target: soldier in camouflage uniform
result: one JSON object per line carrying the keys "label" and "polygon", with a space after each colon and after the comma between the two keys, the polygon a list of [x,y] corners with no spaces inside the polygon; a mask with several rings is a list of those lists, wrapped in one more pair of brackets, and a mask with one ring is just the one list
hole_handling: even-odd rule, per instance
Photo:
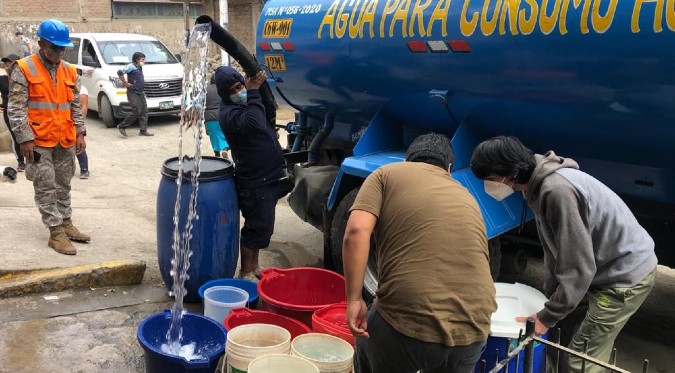
{"label": "soldier in camouflage uniform", "polygon": [[49,19],[41,23],[36,34],[40,37],[38,44],[40,48],[38,53],[20,60],[13,67],[10,73],[11,78],[8,109],[10,124],[20,144],[20,151],[27,159],[26,177],[33,181],[36,203],[41,214],[43,222],[50,230],[49,246],[59,253],[70,255],[76,254],[76,250],[70,241],[88,242],[91,238],[77,229],[71,222],[70,191],[70,183],[75,171],[75,154],[85,151],[85,129],[79,92],[80,82],[75,67],[62,60],[66,48],[74,45],[70,42],[68,29],[61,21]]}

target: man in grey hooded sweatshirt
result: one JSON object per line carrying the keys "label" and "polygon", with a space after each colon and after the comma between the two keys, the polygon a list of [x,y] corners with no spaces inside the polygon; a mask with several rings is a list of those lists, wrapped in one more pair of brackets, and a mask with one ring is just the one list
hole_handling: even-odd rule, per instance
{"label": "man in grey hooded sweatshirt", "polygon": [[[548,299],[543,309],[534,315],[537,335],[544,334],[571,313],[582,303],[588,302],[588,312],[569,342],[569,347],[577,351],[583,351],[584,342],[588,341],[587,354],[607,363],[617,335],[646,298],[655,283],[657,260],[654,250],[654,242],[619,196],[595,178],[581,171],[575,161],[558,156],[552,150],[544,155],[534,154],[516,138],[499,136],[480,143],[473,152],[471,166],[473,173],[479,178],[484,180],[486,193],[501,201],[515,191],[523,192],[528,205],[534,213],[539,236],[544,252],[544,262],[548,271],[544,283],[544,291]],[[581,372],[581,359],[569,357],[568,366],[570,372]],[[605,372],[599,366],[587,363],[586,372]]]}

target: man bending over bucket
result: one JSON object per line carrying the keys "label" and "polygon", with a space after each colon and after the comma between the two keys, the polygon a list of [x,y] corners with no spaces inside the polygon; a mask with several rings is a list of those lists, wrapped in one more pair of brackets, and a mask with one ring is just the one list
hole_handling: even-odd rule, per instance
{"label": "man bending over bucket", "polygon": [[[649,294],[655,282],[657,261],[654,251],[654,242],[618,195],[596,179],[581,171],[574,160],[558,156],[551,150],[544,155],[534,154],[516,138],[500,136],[490,139],[479,144],[472,155],[471,168],[476,177],[485,180],[485,192],[500,201],[516,191],[523,192],[528,205],[534,213],[538,232],[544,253],[544,264],[548,270],[544,283],[544,291],[548,299],[543,309],[534,315],[536,334],[540,335],[556,325],[561,327],[563,345],[570,339],[569,348],[582,352],[586,341],[588,355],[605,362],[609,360],[615,338]],[[568,367],[570,372],[602,373],[607,370],[587,362],[584,370],[581,359],[570,357]],[[569,338],[563,323],[571,323],[565,318],[577,308],[582,308],[586,302],[588,307],[579,325],[571,325],[576,331]],[[572,316],[571,324],[576,324]]]}
{"label": "man bending over bucket", "polygon": [[[355,371],[361,373],[375,372],[380,373],[451,372],[472,373],[488,337],[491,315],[496,310],[495,289],[490,272],[487,237],[484,223],[478,204],[468,191],[449,174],[454,157],[449,138],[436,134],[426,134],[415,139],[407,150],[406,161],[382,166],[366,179],[351,209],[344,236],[343,255],[347,300],[347,323],[356,340]],[[377,267],[380,282],[375,301],[368,311],[361,295],[373,231],[376,237]]]}
{"label": "man bending over bucket", "polygon": [[283,161],[282,151],[274,128],[267,124],[265,111],[259,89],[266,79],[266,74],[261,71],[255,77],[245,80],[241,74],[229,66],[222,66],[215,71],[217,91],[221,99],[219,121],[222,129],[229,143],[236,170],[235,178],[238,196],[238,203],[244,219],[240,242],[241,266],[237,277],[256,281],[260,277],[259,250],[268,247],[274,229],[275,209],[279,193],[279,179],[283,177]]}

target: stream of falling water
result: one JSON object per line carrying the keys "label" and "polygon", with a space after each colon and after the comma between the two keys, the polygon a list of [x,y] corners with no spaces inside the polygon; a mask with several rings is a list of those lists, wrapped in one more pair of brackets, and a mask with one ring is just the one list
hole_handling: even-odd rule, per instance
{"label": "stream of falling water", "polygon": [[[204,116],[207,81],[207,55],[210,42],[211,24],[199,24],[192,29],[186,55],[183,61],[184,67],[184,74],[182,90],[182,105],[179,135],[179,141],[177,191],[173,219],[174,226],[173,235],[173,254],[171,274],[173,281],[173,287],[172,294],[175,300],[171,313],[171,323],[166,335],[167,343],[162,346],[162,350],[173,355],[183,356],[188,360],[200,358],[199,352],[182,345],[183,333],[181,322],[184,313],[183,300],[186,293],[185,282],[189,277],[190,258],[193,254],[189,244],[192,234],[193,221],[200,218],[196,213],[201,158],[201,143],[204,124]],[[187,218],[183,227],[180,226],[181,200],[181,188],[184,173],[189,177],[192,187],[189,201]],[[194,145],[194,154],[189,156],[191,145]]]}

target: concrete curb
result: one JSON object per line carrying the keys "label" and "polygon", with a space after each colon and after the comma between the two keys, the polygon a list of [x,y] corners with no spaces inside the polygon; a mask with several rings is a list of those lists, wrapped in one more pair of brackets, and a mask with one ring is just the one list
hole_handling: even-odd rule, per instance
{"label": "concrete curb", "polygon": [[62,268],[38,270],[26,272],[10,273],[0,276],[0,298],[19,296],[27,294],[57,291],[76,288],[134,285],[142,281],[146,267],[146,262],[135,260],[116,260],[106,262]]}

